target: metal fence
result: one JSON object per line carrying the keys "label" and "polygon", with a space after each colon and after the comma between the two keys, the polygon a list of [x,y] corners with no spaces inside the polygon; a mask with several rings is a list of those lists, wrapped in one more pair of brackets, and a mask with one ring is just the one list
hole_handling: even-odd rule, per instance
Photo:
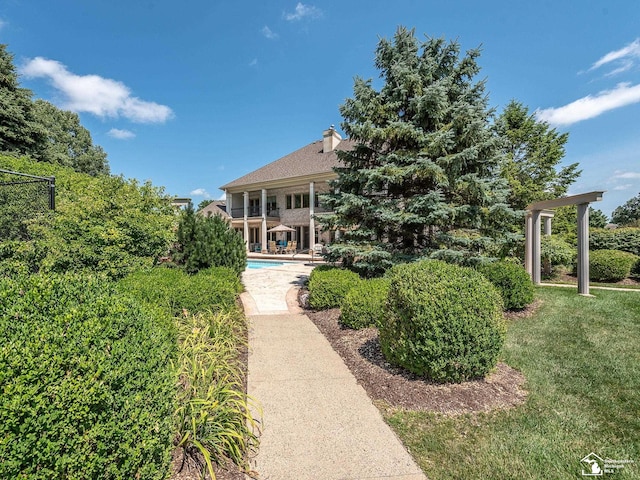
{"label": "metal fence", "polygon": [[26,221],[51,210],[55,210],[55,177],[42,177],[0,169],[0,241],[14,239],[19,240],[28,239]]}

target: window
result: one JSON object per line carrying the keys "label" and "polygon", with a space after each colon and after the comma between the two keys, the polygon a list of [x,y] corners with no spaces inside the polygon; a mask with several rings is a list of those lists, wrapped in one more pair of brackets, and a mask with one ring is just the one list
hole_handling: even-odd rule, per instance
{"label": "window", "polygon": [[287,209],[309,208],[310,204],[310,198],[309,194],[291,194],[286,196],[286,205]]}

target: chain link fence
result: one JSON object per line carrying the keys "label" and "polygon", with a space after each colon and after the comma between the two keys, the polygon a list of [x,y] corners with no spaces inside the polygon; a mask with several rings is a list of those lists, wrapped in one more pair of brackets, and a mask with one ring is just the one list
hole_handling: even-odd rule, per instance
{"label": "chain link fence", "polygon": [[42,177],[0,169],[0,241],[9,240],[23,240],[28,239],[28,234],[26,221],[51,210],[55,210],[55,177]]}

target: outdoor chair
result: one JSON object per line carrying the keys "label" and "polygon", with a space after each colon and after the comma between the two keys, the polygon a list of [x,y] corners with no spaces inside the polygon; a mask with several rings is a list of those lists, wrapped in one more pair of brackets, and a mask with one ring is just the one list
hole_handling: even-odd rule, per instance
{"label": "outdoor chair", "polygon": [[269,241],[268,244],[268,253],[272,254],[270,253],[276,254],[277,252],[276,242],[274,241]]}
{"label": "outdoor chair", "polygon": [[297,249],[297,241],[290,241],[287,246],[286,250],[284,250],[288,253],[296,253]]}

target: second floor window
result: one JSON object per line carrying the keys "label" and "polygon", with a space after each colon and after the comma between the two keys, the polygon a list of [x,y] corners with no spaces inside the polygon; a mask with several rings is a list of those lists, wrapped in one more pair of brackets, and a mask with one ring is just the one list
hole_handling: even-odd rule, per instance
{"label": "second floor window", "polygon": [[286,208],[288,209],[309,208],[310,205],[309,202],[310,199],[309,194],[291,194],[286,196]]}

